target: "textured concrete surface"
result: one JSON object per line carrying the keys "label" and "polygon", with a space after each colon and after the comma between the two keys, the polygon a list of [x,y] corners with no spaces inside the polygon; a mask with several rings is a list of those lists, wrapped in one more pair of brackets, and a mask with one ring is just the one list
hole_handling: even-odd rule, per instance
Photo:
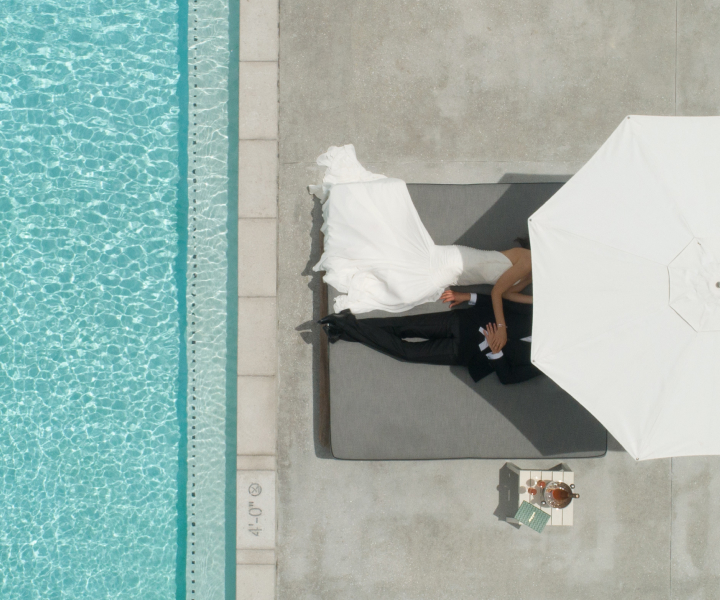
{"label": "textured concrete surface", "polygon": [[720,114],[720,45],[720,0],[678,0],[677,5],[678,32],[677,51],[677,115],[692,116],[715,115]]}
{"label": "textured concrete surface", "polygon": [[720,535],[720,523],[716,517],[720,504],[720,457],[693,457],[673,459],[672,476],[673,517],[672,522],[672,564],[673,600],[695,600],[720,598],[720,546],[717,542]]}
{"label": "textured concrete surface", "polygon": [[[536,533],[508,525],[495,515],[501,513],[500,461],[337,462],[320,443],[319,386],[319,331],[312,321],[320,317],[320,278],[309,269],[319,257],[319,207],[304,190],[322,177],[313,159],[331,144],[355,143],[360,160],[373,170],[415,182],[453,183],[560,180],[576,171],[627,114],[718,114],[713,58],[720,50],[717,2],[678,1],[543,3],[527,1],[379,1],[288,0],[281,4],[280,67],[280,151],[278,233],[278,599],[507,599],[523,596],[545,599],[566,595],[582,598],[674,599],[720,597],[713,510],[720,507],[718,459],[694,458],[636,463],[616,443],[603,459],[572,460],[580,494],[573,527]],[[551,467],[544,460],[519,466]]]}
{"label": "textured concrete surface", "polygon": [[330,145],[352,141],[365,161],[452,160],[483,161],[586,161],[626,114],[674,114],[676,13],[675,0],[545,3],[528,0],[453,0],[445,3],[432,0],[365,0],[353,3],[330,0],[295,0],[281,4],[281,162],[298,162],[316,156]]}

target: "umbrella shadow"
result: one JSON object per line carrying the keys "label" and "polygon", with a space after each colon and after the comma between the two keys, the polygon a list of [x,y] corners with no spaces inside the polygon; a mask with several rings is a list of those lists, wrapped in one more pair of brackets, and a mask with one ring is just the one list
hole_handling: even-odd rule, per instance
{"label": "umbrella shadow", "polygon": [[597,455],[607,448],[607,433],[604,427],[581,405],[545,375],[524,382],[505,386],[493,374],[475,383],[465,367],[450,367],[450,372],[477,394],[479,399],[490,405],[518,430],[537,450],[543,456],[558,457],[581,453]]}
{"label": "umbrella shadow", "polygon": [[[517,475],[505,464],[499,471],[499,483],[497,487],[499,497],[498,500],[498,505],[493,514],[500,521],[504,521],[515,516],[519,505],[519,492]],[[507,523],[517,529],[521,528],[520,523]]]}
{"label": "umbrella shadow", "polygon": [[[596,453],[607,447],[607,433],[604,427],[581,405],[551,380],[543,375],[525,382],[511,385],[502,385],[495,375],[491,375],[475,384],[464,367],[450,367],[450,372],[507,419],[543,456],[562,456],[571,453]],[[514,239],[528,236],[528,218],[562,187],[562,182],[536,182],[542,177],[508,173],[500,183],[509,183],[507,189],[474,223],[451,242],[489,250],[503,250],[517,245]],[[489,294],[491,286],[457,286],[453,289]],[[417,186],[408,185],[411,195],[421,193]],[[463,193],[472,194],[474,186],[462,186]],[[533,183],[525,182],[528,177],[532,178]],[[532,294],[531,285],[525,292]],[[433,223],[428,223],[429,230]]]}
{"label": "umbrella shadow", "polygon": [[333,459],[330,448],[331,444],[327,343],[325,335],[317,321],[327,314],[327,285],[322,281],[323,273],[313,271],[312,267],[319,261],[323,251],[323,236],[321,230],[323,220],[321,201],[313,195],[313,205],[311,210],[312,226],[309,233],[311,240],[310,256],[301,275],[309,277],[308,288],[312,291],[313,303],[313,319],[297,325],[296,330],[305,343],[312,346],[313,408],[313,422],[315,455],[320,459]]}

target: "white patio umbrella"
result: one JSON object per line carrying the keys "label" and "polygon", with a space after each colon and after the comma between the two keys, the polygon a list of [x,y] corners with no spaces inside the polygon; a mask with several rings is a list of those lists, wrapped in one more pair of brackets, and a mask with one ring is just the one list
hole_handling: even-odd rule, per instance
{"label": "white patio umbrella", "polygon": [[534,318],[532,352],[533,363],[587,408],[636,459],[720,454],[720,117],[663,117],[628,116],[588,163],[529,219],[533,259]]}

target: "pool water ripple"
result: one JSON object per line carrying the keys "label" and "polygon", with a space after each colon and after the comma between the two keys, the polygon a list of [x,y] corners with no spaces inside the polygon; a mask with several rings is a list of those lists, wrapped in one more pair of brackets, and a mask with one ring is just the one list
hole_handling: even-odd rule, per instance
{"label": "pool water ripple", "polygon": [[107,598],[174,599],[176,586],[178,451],[180,431],[177,414],[179,346],[179,315],[174,263],[178,250],[177,186],[178,178],[178,7],[173,1],[9,1],[0,3],[0,424],[0,597],[4,599]]}

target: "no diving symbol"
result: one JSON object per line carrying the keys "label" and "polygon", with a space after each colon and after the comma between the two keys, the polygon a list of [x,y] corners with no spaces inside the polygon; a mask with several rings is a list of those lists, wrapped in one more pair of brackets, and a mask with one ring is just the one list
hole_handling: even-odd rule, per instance
{"label": "no diving symbol", "polygon": [[258,496],[262,493],[262,489],[260,485],[261,484],[253,483],[248,487],[248,492],[253,496]]}

